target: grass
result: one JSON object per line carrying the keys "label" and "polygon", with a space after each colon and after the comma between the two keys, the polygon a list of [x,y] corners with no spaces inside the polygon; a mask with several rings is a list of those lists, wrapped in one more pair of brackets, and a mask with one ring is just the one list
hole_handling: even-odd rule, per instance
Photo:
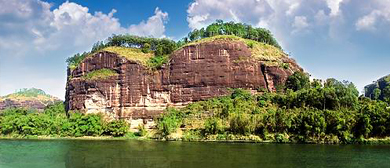
{"label": "grass", "polygon": [[104,69],[100,69],[98,70],[92,71],[83,76],[82,78],[86,80],[93,80],[102,79],[106,79],[113,76],[117,76],[119,74],[115,71],[110,69],[102,68]]}
{"label": "grass", "polygon": [[148,60],[154,57],[154,53],[150,52],[151,53],[145,53],[140,50],[142,49],[133,48],[123,47],[111,46],[113,47],[108,47],[101,50],[106,51],[118,54],[119,55],[126,58],[126,59],[135,61],[140,63],[145,66],[149,65],[148,64]]}
{"label": "grass", "polygon": [[[151,69],[151,70],[155,70],[159,68],[164,64],[168,62],[169,58],[169,55],[159,56],[155,56],[153,52],[144,53],[141,49],[135,48],[126,47],[110,46],[89,54],[83,59],[85,59],[91,57],[97,53],[102,52],[100,51],[105,51],[117,54],[118,55],[127,59],[127,60],[131,60],[139,63],[145,67]],[[72,70],[76,69],[78,65],[69,65],[69,68]]]}
{"label": "grass", "polygon": [[264,62],[268,65],[279,65],[282,63],[280,59],[280,58],[285,57],[287,57],[287,54],[286,54],[280,49],[268,44],[263,43],[248,39],[246,39],[232,35],[217,35],[219,36],[215,36],[207,38],[200,39],[196,41],[186,44],[180,48],[182,48],[188,46],[201,44],[202,43],[210,42],[223,41],[240,41],[245,43],[247,47],[251,50],[252,56],[254,58],[260,61]]}

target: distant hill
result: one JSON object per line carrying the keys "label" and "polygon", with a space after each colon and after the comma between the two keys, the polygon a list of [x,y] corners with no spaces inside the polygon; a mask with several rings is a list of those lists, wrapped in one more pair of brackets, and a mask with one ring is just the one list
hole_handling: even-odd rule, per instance
{"label": "distant hill", "polygon": [[381,78],[369,85],[365,86],[364,91],[365,89],[365,96],[370,98],[373,99],[385,100],[386,98],[390,98],[390,75],[388,75]]}
{"label": "distant hill", "polygon": [[35,88],[23,88],[16,92],[5,96],[0,97],[0,110],[3,110],[7,108],[20,108],[18,107],[32,109],[43,110],[47,105],[52,104],[61,100],[56,97],[50,95],[45,93],[43,90]]}

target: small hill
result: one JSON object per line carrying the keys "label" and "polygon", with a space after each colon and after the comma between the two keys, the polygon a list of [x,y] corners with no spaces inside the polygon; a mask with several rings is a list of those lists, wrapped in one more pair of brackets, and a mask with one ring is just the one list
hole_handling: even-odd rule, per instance
{"label": "small hill", "polygon": [[375,81],[371,84],[364,87],[365,95],[365,96],[370,98],[374,100],[381,100],[390,99],[390,75],[387,75]]}
{"label": "small hill", "polygon": [[55,97],[45,93],[43,90],[35,88],[26,88],[18,90],[14,93],[4,96],[0,97],[0,110],[3,110],[7,108],[26,108],[33,109],[42,110],[48,105],[56,102],[61,101],[61,100]]}

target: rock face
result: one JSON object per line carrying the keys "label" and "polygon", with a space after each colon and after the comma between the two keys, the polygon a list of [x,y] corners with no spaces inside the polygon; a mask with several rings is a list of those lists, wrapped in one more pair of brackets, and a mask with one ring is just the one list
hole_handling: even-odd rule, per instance
{"label": "rock face", "polygon": [[[140,119],[151,118],[162,112],[168,106],[180,107],[192,102],[208,99],[214,97],[225,95],[229,93],[229,88],[243,88],[251,90],[255,92],[261,88],[271,91],[275,91],[278,85],[283,85],[288,76],[292,74],[296,71],[303,71],[295,62],[295,61],[287,57],[278,58],[285,66],[281,66],[266,60],[260,61],[251,56],[251,52],[244,42],[236,41],[214,41],[184,47],[176,51],[171,55],[169,63],[163,66],[160,70],[152,71],[138,63],[134,61],[128,60],[114,53],[106,52],[100,52],[84,60],[76,69],[72,71],[68,69],[68,76],[73,77],[68,79],[66,90],[66,106],[67,110],[81,110],[87,113],[93,113],[102,112],[106,115],[115,118]],[[107,68],[115,71],[120,75],[111,77],[107,79],[95,80],[85,80],[81,77],[91,71],[102,69]]]}
{"label": "rock face", "polygon": [[39,101],[27,100],[20,101],[16,100],[9,99],[5,99],[0,101],[0,110],[3,110],[9,108],[22,108],[35,109],[41,111],[39,110],[44,110],[44,108],[50,103],[43,103]]}

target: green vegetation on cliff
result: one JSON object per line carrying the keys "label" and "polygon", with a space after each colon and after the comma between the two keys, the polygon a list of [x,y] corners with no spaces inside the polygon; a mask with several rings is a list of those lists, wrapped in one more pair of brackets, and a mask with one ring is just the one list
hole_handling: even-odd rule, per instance
{"label": "green vegetation on cliff", "polygon": [[281,62],[280,58],[283,57],[287,56],[281,49],[271,45],[264,43],[259,42],[254,40],[242,38],[237,36],[231,35],[218,35],[210,37],[204,38],[187,43],[180,48],[187,46],[193,45],[197,45],[202,43],[213,42],[223,41],[226,42],[233,41],[237,41],[244,42],[244,43],[250,50],[252,54],[251,56],[256,59],[260,61],[264,61],[265,63],[269,63],[274,62],[274,64],[281,64]]}
{"label": "green vegetation on cliff", "polygon": [[103,49],[103,51],[107,51],[110,52],[115,53],[126,58],[126,59],[135,61],[140,63],[145,66],[147,65],[147,62],[152,58],[150,57],[154,57],[154,54],[150,52],[143,53],[141,49],[133,48],[122,47],[112,46],[113,47],[108,47]]}
{"label": "green vegetation on cliff", "polygon": [[83,76],[82,78],[86,80],[93,80],[102,79],[106,79],[113,76],[117,76],[119,74],[115,71],[110,69],[102,68],[104,69],[100,69],[98,70],[92,71]]}
{"label": "green vegetation on cliff", "polygon": [[[76,54],[72,57],[70,57],[65,61],[68,63],[68,67],[72,70],[76,68],[84,59],[100,51],[105,51],[112,52],[131,60],[137,61],[149,68],[154,69],[160,68],[162,65],[156,63],[155,59],[165,58],[166,55],[171,53],[178,47],[176,42],[165,38],[162,39],[145,37],[141,37],[130,35],[114,35],[108,38],[105,43],[101,42],[95,43],[90,52],[85,52],[81,54]],[[166,59],[163,61],[167,61]]]}
{"label": "green vegetation on cliff", "polygon": [[[341,82],[334,79],[329,79],[324,82],[317,80],[310,82],[308,77],[301,73],[297,73],[289,77],[287,86],[282,93],[266,93],[259,95],[252,95],[243,89],[235,89],[230,96],[216,98],[191,104],[182,109],[169,109],[158,121],[158,127],[162,135],[169,139],[196,140],[241,140],[285,142],[326,143],[349,143],[364,142],[370,138],[381,138],[390,136],[390,109],[387,103],[380,101],[373,101],[363,97],[358,98],[358,92],[353,84],[345,81]],[[177,136],[177,130],[184,130],[181,136]]]}
{"label": "green vegetation on cliff", "polygon": [[[169,61],[169,56],[173,51],[188,43],[193,45],[195,41],[202,42],[202,38],[204,41],[213,40],[229,37],[227,38],[243,41],[251,48],[254,53],[253,55],[261,59],[266,60],[271,59],[273,62],[275,56],[285,55],[270,31],[262,28],[253,28],[252,26],[240,23],[228,22],[225,23],[219,19],[216,22],[206,27],[199,30],[194,30],[188,34],[188,36],[177,42],[165,38],[159,39],[160,38],[141,37],[130,35],[114,35],[110,37],[104,42],[98,42],[94,44],[90,52],[79,53],[67,59],[68,67],[72,70],[76,68],[86,58],[102,50],[116,53],[127,58],[128,59],[138,61],[143,65],[153,70],[161,68],[161,66]],[[210,38],[216,36],[216,38]]]}

